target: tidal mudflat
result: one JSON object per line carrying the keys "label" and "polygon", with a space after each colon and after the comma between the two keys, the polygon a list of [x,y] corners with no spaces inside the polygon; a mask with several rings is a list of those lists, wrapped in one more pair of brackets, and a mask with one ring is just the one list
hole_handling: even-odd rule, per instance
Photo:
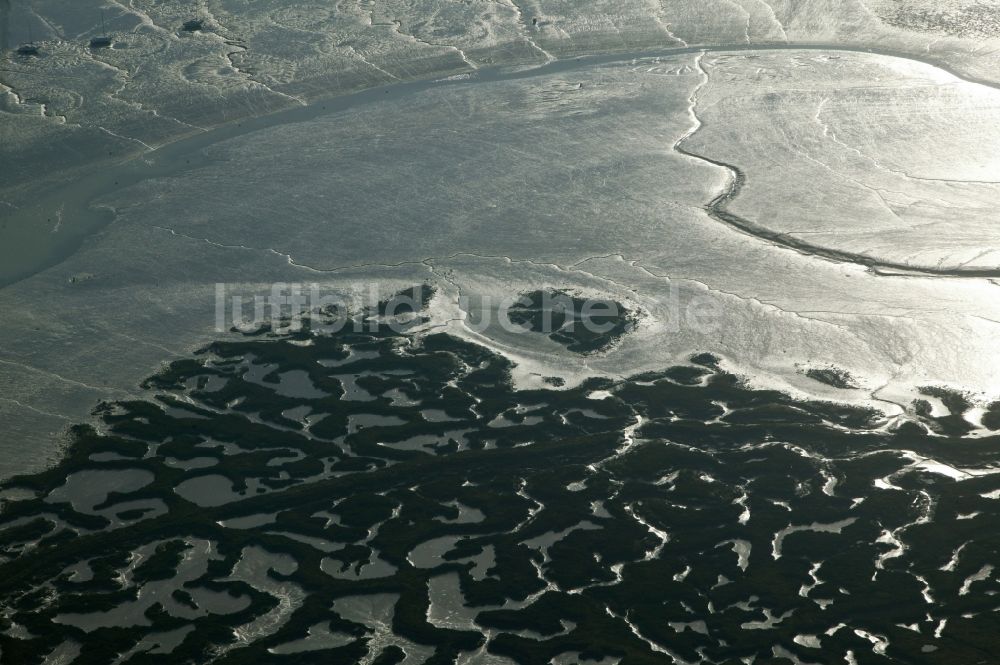
{"label": "tidal mudflat", "polygon": [[[234,2],[0,0],[0,307],[6,314],[0,333],[0,663],[330,662],[482,665],[616,663],[987,663],[996,660],[996,534],[1000,519],[999,236],[994,216],[1000,188],[1000,21],[978,0],[617,0],[421,0]],[[302,292],[337,295],[337,305],[308,307],[309,317],[244,322],[228,302],[267,294],[290,305]]]}
{"label": "tidal mudflat", "polygon": [[[993,180],[1000,92],[918,59],[848,46],[804,45],[688,47],[556,61],[528,70],[481,69],[468,77],[402,82],[201,132],[67,184],[59,197],[15,209],[6,229],[28,228],[42,240],[6,243],[32,273],[0,290],[0,305],[18,313],[1,332],[0,377],[17,390],[0,401],[11,434],[3,442],[5,475],[43,467],[58,458],[60,432],[85,418],[96,401],[141,396],[134,387],[163,361],[186,356],[221,335],[213,326],[217,284],[315,283],[343,292],[377,281],[386,291],[420,281],[436,287],[435,325],[513,359],[517,386],[527,377],[556,376],[570,386],[593,374],[614,378],[668,367],[706,348],[761,387],[877,408],[907,418],[927,382],[965,393],[982,409],[1000,393],[993,341],[1000,312],[993,294],[997,239],[990,211],[999,186]],[[511,336],[470,326],[477,313],[462,304],[541,289],[620,302],[635,314],[632,333],[582,363],[558,338]],[[854,378],[839,388],[816,378],[827,367]],[[693,325],[704,310],[716,326]]]}

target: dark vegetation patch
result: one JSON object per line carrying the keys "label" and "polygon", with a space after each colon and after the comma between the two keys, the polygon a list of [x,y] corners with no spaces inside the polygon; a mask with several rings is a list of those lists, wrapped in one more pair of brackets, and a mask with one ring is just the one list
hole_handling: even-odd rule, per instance
{"label": "dark vegetation patch", "polygon": [[[56,467],[0,485],[36,492],[37,497],[3,504],[0,524],[0,663],[39,664],[67,638],[81,644],[81,663],[110,663],[156,632],[192,628],[171,654],[144,653],[141,662],[402,662],[406,643],[430,648],[430,663],[450,663],[481,651],[532,665],[575,651],[584,659],[619,658],[626,664],[665,663],[664,648],[691,662],[790,662],[773,654],[776,643],[803,662],[841,663],[849,650],[863,663],[875,657],[861,631],[888,639],[886,660],[937,664],[988,661],[999,646],[995,575],[962,590],[967,579],[995,561],[1000,502],[987,497],[1000,488],[1000,478],[987,475],[960,481],[912,468],[908,451],[963,469],[1000,462],[1000,437],[965,439],[954,415],[968,409],[968,398],[940,388],[924,389],[952,411],[943,419],[923,410],[926,428],[912,424],[887,433],[875,412],[833,404],[796,401],[779,392],[749,389],[706,353],[686,364],[622,381],[595,378],[570,388],[514,391],[509,360],[442,333],[414,338],[379,322],[359,333],[349,326],[334,335],[261,333],[211,345],[146,381],[154,398],[103,404],[94,413],[101,427],[76,426],[66,456]],[[154,481],[134,491],[115,491],[87,513],[45,498],[83,470],[153,473]],[[333,611],[339,599],[389,598],[394,645],[377,636],[380,627]],[[238,631],[281,606],[272,584],[300,589],[286,619],[248,645],[236,643]],[[346,646],[281,658],[269,650],[302,637],[317,623],[344,637]],[[457,582],[459,607],[476,624],[447,626],[429,620],[429,608],[447,600],[430,592],[443,579]],[[219,478],[236,499],[220,505],[198,505],[174,491],[189,480]],[[134,617],[87,633],[64,618],[113,611],[136,606]],[[302,371],[319,393],[291,398],[263,376]],[[255,584],[235,573],[252,552],[268,561]],[[415,548],[447,537],[430,563],[413,564]],[[211,468],[186,468],[165,461],[217,457]],[[821,651],[793,641],[800,634],[819,635]],[[410,313],[420,317],[430,295],[421,288]],[[156,603],[142,606],[144,586],[162,589]],[[308,428],[285,416],[292,409],[309,411]],[[893,533],[907,545],[897,554],[885,533]],[[783,620],[751,630],[769,614]],[[595,390],[610,392],[608,399],[588,399]],[[924,579],[935,603],[923,602]],[[365,315],[386,316],[388,305]]]}
{"label": "dark vegetation patch", "polygon": [[518,302],[511,307],[507,314],[511,322],[525,327],[534,332],[546,335],[569,350],[579,354],[589,354],[606,350],[637,326],[637,315],[614,300],[585,298],[556,290],[540,290],[523,294]]}
{"label": "dark vegetation patch", "polygon": [[814,380],[832,387],[843,390],[853,390],[859,387],[851,374],[845,370],[833,367],[825,368],[810,368],[805,371],[805,375]]}

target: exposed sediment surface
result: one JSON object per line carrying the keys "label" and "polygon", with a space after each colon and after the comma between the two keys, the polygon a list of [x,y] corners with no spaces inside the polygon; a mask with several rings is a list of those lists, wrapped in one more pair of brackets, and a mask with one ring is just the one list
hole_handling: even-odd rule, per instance
{"label": "exposed sediment surface", "polygon": [[[0,0],[0,311],[0,610],[0,663],[255,662],[527,664],[991,662],[997,649],[995,534],[1000,524],[999,234],[994,216],[1000,187],[1000,44],[989,6],[977,0],[821,0],[353,2],[72,2]],[[338,296],[338,306],[314,310],[306,328],[229,326],[229,295],[257,298],[294,289]],[[492,320],[508,305],[513,330]],[[341,328],[311,324],[349,315]]]}
{"label": "exposed sediment surface", "polygon": [[[743,45],[724,48],[682,47],[657,56],[557,60],[531,70],[478,70],[474,78],[403,82],[220,127],[164,146],[141,160],[96,170],[31,206],[12,202],[3,268],[14,281],[0,291],[0,305],[24,313],[6,324],[0,347],[0,376],[17,389],[0,399],[0,409],[10,424],[2,474],[43,466],[58,455],[57,436],[101,399],[120,399],[161,362],[188,353],[213,338],[216,284],[316,283],[341,292],[363,283],[428,281],[436,287],[435,324],[501,352],[518,364],[517,377],[556,377],[570,385],[591,375],[622,376],[664,367],[706,348],[761,385],[905,412],[927,380],[972,393],[980,408],[1000,393],[994,340],[1000,315],[993,282],[999,241],[992,220],[998,91],[918,60],[848,48]],[[629,335],[583,360],[558,340],[473,331],[463,299],[499,299],[543,288],[622,303],[636,315]],[[834,365],[856,377],[851,391],[828,388],[799,369]]]}

